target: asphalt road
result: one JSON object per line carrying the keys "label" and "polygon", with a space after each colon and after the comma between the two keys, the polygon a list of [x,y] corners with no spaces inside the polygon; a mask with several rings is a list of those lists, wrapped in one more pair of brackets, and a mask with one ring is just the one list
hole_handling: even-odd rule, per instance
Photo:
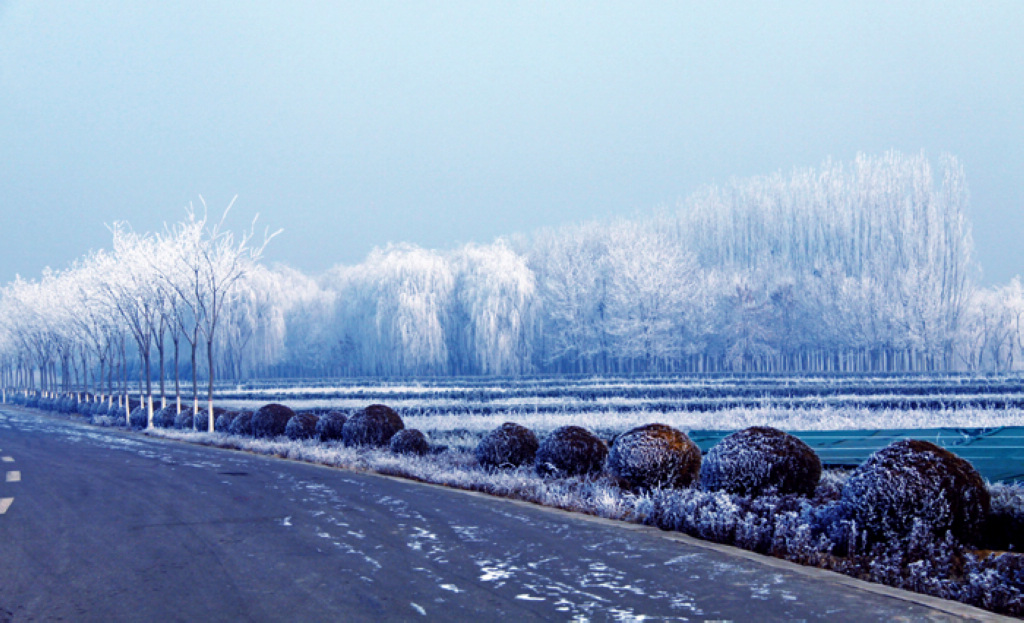
{"label": "asphalt road", "polygon": [[143,437],[0,406],[0,501],[0,606],[0,621],[360,621],[415,620],[471,621],[594,620],[822,620],[833,621],[960,620],[973,609],[940,609],[849,585],[774,562],[672,539],[658,532],[412,482]]}

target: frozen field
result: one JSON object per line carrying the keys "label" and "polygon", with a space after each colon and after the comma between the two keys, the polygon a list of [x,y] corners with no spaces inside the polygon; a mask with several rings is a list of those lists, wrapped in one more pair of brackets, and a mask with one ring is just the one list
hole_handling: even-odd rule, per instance
{"label": "frozen field", "polygon": [[255,409],[269,402],[281,402],[297,410],[354,410],[379,401],[400,412],[407,427],[420,429],[436,442],[471,449],[482,435],[507,421],[515,421],[542,435],[563,425],[580,425],[608,438],[636,426],[658,421],[687,431],[705,451],[727,432],[757,425],[768,425],[799,434],[831,465],[854,465],[893,439],[908,436],[926,438],[963,455],[992,480],[1016,480],[1024,475],[1006,467],[1024,465],[1019,428],[1024,426],[1024,380],[1016,376],[903,375],[822,377],[714,376],[623,378],[619,377],[466,379],[399,381],[341,381],[262,382],[224,387],[218,393],[219,403],[228,408]]}
{"label": "frozen field", "polygon": [[398,410],[409,426],[428,431],[486,431],[510,419],[541,432],[572,424],[611,434],[655,420],[687,430],[730,430],[765,424],[788,430],[831,430],[951,428],[987,428],[1024,425],[1024,382],[1020,377],[912,376],[781,377],[743,376],[657,377],[634,379],[608,377],[566,378],[450,379],[395,382],[373,381],[262,382],[222,387],[217,393],[217,403],[229,408],[254,409],[268,402],[282,402],[297,410],[352,410],[378,401]]}

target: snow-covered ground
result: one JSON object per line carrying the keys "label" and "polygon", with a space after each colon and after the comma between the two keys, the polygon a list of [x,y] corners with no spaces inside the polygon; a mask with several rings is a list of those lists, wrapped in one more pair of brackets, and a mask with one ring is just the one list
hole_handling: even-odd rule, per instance
{"label": "snow-covered ground", "polygon": [[408,427],[420,429],[429,435],[449,436],[453,432],[481,435],[507,421],[514,421],[542,434],[564,425],[579,425],[604,434],[615,434],[646,423],[660,422],[685,430],[736,430],[755,425],[769,425],[788,431],[799,431],[1024,426],[1024,381],[1018,377],[916,376],[897,377],[746,377],[548,378],[489,380],[461,379],[394,382],[375,381],[268,383],[224,387],[218,394],[218,404],[231,409],[254,410],[271,401],[283,402],[295,410],[355,410],[380,401],[400,412]]}
{"label": "snow-covered ground", "polygon": [[368,381],[257,383],[224,387],[217,392],[218,404],[228,408],[254,410],[269,402],[282,402],[296,410],[354,410],[379,401],[399,411],[409,426],[429,432],[458,431],[485,432],[510,419],[541,432],[570,424],[613,433],[656,420],[686,430],[734,430],[753,425],[770,425],[790,431],[913,428],[1024,426],[1024,380],[1014,376],[910,376],[770,377],[679,377],[611,378],[439,379],[400,382]]}

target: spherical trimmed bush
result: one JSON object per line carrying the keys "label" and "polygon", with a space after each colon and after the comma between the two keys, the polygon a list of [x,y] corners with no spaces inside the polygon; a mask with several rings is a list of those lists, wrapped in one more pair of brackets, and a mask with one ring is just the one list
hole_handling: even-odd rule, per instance
{"label": "spherical trimmed bush", "polygon": [[233,421],[239,414],[238,412],[233,412],[229,411],[218,415],[215,421],[215,432],[222,433],[229,433],[231,424]]}
{"label": "spherical trimmed bush", "polygon": [[129,422],[132,429],[143,429],[147,427],[148,423],[148,411],[144,408],[138,407],[130,413]]}
{"label": "spherical trimmed bush", "polygon": [[[90,402],[88,408],[91,415],[101,416],[104,415],[108,415],[108,404],[101,402]],[[133,402],[131,405],[131,411],[133,411],[140,406],[139,403]]]}
{"label": "spherical trimmed bush", "polygon": [[576,426],[566,426],[557,429],[547,436],[540,444],[536,454],[535,464],[539,474],[547,476],[579,476],[601,471],[608,454],[607,444],[587,429]]}
{"label": "spherical trimmed bush", "polygon": [[[126,414],[124,408],[120,408],[115,415],[109,415],[105,412],[97,412],[89,416],[90,423],[106,426],[126,426]],[[133,412],[140,407],[136,406],[132,411]]]}
{"label": "spherical trimmed bush", "polygon": [[317,424],[320,418],[315,415],[307,413],[298,413],[289,419],[285,428],[285,435],[290,439],[295,440],[312,439],[317,436],[316,430]]}
{"label": "spherical trimmed bush", "polygon": [[234,435],[247,436],[252,436],[253,432],[252,423],[253,413],[249,412],[242,412],[235,417],[231,422],[229,432]]}
{"label": "spherical trimmed bush", "polygon": [[822,471],[820,459],[808,445],[796,437],[777,429],[769,427],[751,427],[731,434],[720,441],[701,459],[700,484],[703,489],[747,496],[756,496],[768,493],[786,494],[813,495]]}
{"label": "spherical trimmed bush", "polygon": [[[185,407],[180,413],[176,413],[174,417],[174,428],[181,430],[190,430],[193,428],[194,420],[194,415],[191,408]],[[204,412],[200,412],[201,415]]]}
{"label": "spherical trimmed bush", "polygon": [[[198,432],[209,432],[209,424],[208,413],[206,409],[201,409],[198,413],[193,416],[192,429]],[[221,407],[214,407],[213,412],[214,427],[216,424],[216,419],[221,415],[227,412],[227,410]]]}
{"label": "spherical trimmed bush", "polygon": [[270,403],[260,408],[253,414],[252,421],[253,435],[258,438],[269,438],[284,435],[289,420],[295,416],[295,412],[287,406],[275,403]]}
{"label": "spherical trimmed bush", "polygon": [[839,504],[844,516],[854,520],[875,542],[910,535],[915,519],[923,521],[939,536],[948,530],[964,542],[975,539],[990,509],[990,495],[980,475],[969,462],[927,441],[906,439],[894,442],[873,454],[853,472],[845,484]]}
{"label": "spherical trimmed bush", "polygon": [[386,446],[393,435],[404,428],[404,424],[398,414],[390,408],[381,404],[373,404],[359,411],[345,421],[342,431],[342,439],[345,445],[350,446],[358,445],[381,446]]}
{"label": "spherical trimmed bush", "polygon": [[332,411],[320,417],[316,425],[316,434],[320,441],[341,440],[344,425],[347,420],[347,416],[343,413],[336,411]]}
{"label": "spherical trimmed bush", "polygon": [[701,462],[701,451],[682,431],[663,424],[648,424],[630,430],[616,437],[609,452],[607,464],[610,473],[627,488],[635,489],[672,488],[686,488],[698,479]]}
{"label": "spherical trimmed bush", "polygon": [[536,436],[530,429],[511,422],[506,422],[497,428],[489,432],[478,444],[475,450],[475,455],[478,461],[482,466],[490,468],[498,468],[517,467],[524,464],[532,463],[535,459],[539,444]]}
{"label": "spherical trimmed bush", "polygon": [[94,421],[95,418],[107,416],[107,417],[116,418],[123,422],[126,416],[126,413],[124,405],[118,405],[115,403],[112,407],[108,407],[106,411],[92,415],[92,414],[82,416]]}
{"label": "spherical trimmed bush", "polygon": [[153,422],[154,427],[167,429],[175,427],[175,421],[177,413],[177,409],[176,405],[170,405],[163,408],[154,413]]}
{"label": "spherical trimmed bush", "polygon": [[390,440],[389,447],[391,451],[397,454],[422,456],[428,453],[430,449],[430,445],[425,436],[420,430],[414,429],[404,429],[397,432]]}

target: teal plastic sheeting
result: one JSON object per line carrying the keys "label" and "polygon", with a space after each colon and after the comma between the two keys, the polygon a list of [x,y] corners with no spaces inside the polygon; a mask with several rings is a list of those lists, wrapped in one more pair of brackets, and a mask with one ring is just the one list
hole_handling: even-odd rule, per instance
{"label": "teal plastic sheeting", "polygon": [[[987,429],[947,428],[887,430],[804,431],[787,431],[796,436],[813,448],[825,466],[838,467],[853,467],[859,465],[873,453],[895,441],[909,438],[929,441],[954,453],[972,463],[982,476],[992,482],[1024,481],[1024,427],[1000,427]],[[704,453],[732,431],[694,430],[688,434]]]}

